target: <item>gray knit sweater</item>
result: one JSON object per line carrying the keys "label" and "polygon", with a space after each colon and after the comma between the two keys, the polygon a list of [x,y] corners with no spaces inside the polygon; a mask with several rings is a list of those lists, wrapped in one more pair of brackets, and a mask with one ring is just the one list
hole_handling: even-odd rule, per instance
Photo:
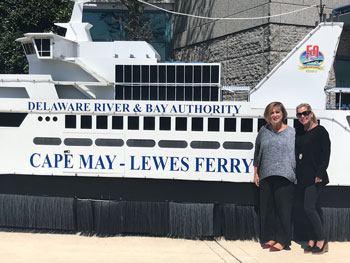
{"label": "gray knit sweater", "polygon": [[288,126],[286,129],[279,133],[274,132],[265,127],[262,127],[256,139],[255,145],[254,162],[254,166],[258,168],[259,179],[261,180],[267,177],[272,176],[281,176],[286,178],[293,183],[296,182],[296,177],[295,170],[296,166],[295,155],[295,129]]}

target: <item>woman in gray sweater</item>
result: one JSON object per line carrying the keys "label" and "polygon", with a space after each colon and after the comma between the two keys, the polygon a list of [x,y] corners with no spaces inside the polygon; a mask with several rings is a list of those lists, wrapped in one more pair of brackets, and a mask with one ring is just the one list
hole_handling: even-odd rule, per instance
{"label": "woman in gray sweater", "polygon": [[271,102],[265,109],[264,115],[267,125],[261,128],[256,139],[254,158],[254,182],[260,189],[260,212],[261,240],[263,248],[268,248],[272,251],[280,251],[284,249],[289,249],[291,242],[291,217],[294,195],[294,184],[296,180],[295,169],[295,130],[286,124],[287,113],[282,103],[278,102]]}

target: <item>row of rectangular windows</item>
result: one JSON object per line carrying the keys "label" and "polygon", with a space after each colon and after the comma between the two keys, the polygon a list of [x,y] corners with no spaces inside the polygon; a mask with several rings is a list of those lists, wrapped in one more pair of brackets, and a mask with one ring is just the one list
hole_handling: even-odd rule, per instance
{"label": "row of rectangular windows", "polygon": [[[128,130],[153,130],[168,131],[172,130],[172,126],[171,117],[152,117],[126,116],[126,123],[124,123],[124,116],[112,116],[112,121],[111,128],[114,130],[123,130],[124,126]],[[179,131],[204,131],[204,117],[175,117],[174,130]],[[208,117],[207,120],[207,131],[212,132],[220,132],[220,118]],[[224,123],[223,128],[225,132],[236,132],[237,123],[237,119],[233,117],[229,118],[224,118]],[[253,118],[241,118],[240,132],[253,132]],[[92,129],[93,127],[92,116],[88,115],[80,115],[80,129]],[[77,127],[77,115],[65,115],[65,128],[73,129]],[[108,129],[108,116],[96,116],[96,121],[95,125],[96,129]],[[258,119],[257,131],[266,123],[264,119]],[[143,127],[140,127],[140,118],[143,118]],[[159,118],[158,126],[156,129],[156,118]],[[189,128],[188,120],[191,119],[191,125]]]}
{"label": "row of rectangular windows", "polygon": [[155,100],[178,101],[218,101],[219,97],[219,87],[208,87],[178,86],[127,86],[115,85],[115,99],[120,100]]}
{"label": "row of rectangular windows", "polygon": [[219,65],[186,65],[182,64],[174,65],[163,65],[116,65],[116,82],[121,83],[192,83],[219,83]]}

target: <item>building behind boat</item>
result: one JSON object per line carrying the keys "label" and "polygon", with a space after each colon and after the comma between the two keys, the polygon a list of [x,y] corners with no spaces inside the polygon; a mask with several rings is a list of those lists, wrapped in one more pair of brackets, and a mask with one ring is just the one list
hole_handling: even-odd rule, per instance
{"label": "building behind boat", "polygon": [[[154,37],[151,43],[161,56],[163,62],[168,60],[195,62],[221,62],[222,75],[221,84],[232,88],[223,91],[223,100],[248,100],[248,94],[247,89],[255,87],[288,53],[292,48],[312,30],[321,21],[336,21],[345,22],[334,64],[327,87],[319,87],[327,89],[327,108],[350,109],[350,96],[346,87],[350,87],[350,77],[347,70],[350,66],[350,13],[349,2],[345,0],[337,1],[323,1],[324,7],[322,16],[320,18],[320,8],[315,6],[296,13],[270,18],[246,20],[210,20],[170,14],[145,5],[145,19],[151,21],[151,27]],[[320,6],[320,0],[304,1],[275,1],[249,1],[239,0],[235,1],[223,0],[218,1],[210,0],[191,1],[179,0],[152,1],[150,3],[171,11],[206,17],[231,18],[254,17],[267,17],[302,9],[314,5]],[[123,40],[122,31],[119,35],[112,32],[106,22],[111,16],[120,17],[125,10],[120,1],[112,0],[105,1],[93,0],[91,5],[85,6],[83,20],[99,27],[90,29],[92,38],[98,41],[115,40]]]}

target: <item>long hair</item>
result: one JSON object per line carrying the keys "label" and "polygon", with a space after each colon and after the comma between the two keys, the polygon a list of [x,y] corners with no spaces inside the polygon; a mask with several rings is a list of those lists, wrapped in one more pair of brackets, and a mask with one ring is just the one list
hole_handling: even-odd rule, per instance
{"label": "long hair", "polygon": [[270,102],[266,107],[264,113],[264,117],[265,121],[269,124],[271,124],[271,114],[274,108],[279,108],[281,111],[283,115],[282,119],[284,124],[285,122],[286,124],[287,115],[288,115],[286,110],[284,106],[281,102]]}
{"label": "long hair", "polygon": [[312,112],[313,114],[313,116],[311,120],[315,123],[317,123],[317,119],[315,113],[313,112],[311,107],[310,104],[306,103],[303,103],[299,104],[296,108],[296,112],[297,112],[299,108],[305,107],[307,110]]}

